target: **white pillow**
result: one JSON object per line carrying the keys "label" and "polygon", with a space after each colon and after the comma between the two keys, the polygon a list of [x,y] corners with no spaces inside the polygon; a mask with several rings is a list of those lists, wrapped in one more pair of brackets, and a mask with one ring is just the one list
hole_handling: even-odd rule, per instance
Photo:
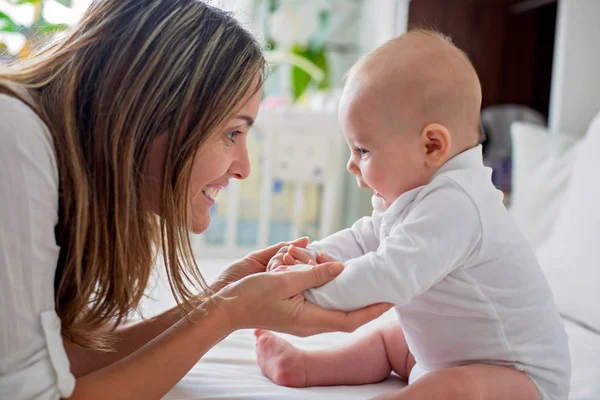
{"label": "white pillow", "polygon": [[512,182],[510,212],[520,229],[535,250],[544,242],[547,241],[560,211],[571,169],[577,155],[581,140],[564,134],[552,133],[542,126],[521,122],[516,122],[511,125],[512,147]]}
{"label": "white pillow", "polygon": [[600,148],[600,113],[594,120],[581,144],[581,148],[573,168],[560,214],[550,238],[540,248],[537,253],[538,258],[554,292],[556,303],[561,313],[595,329],[600,331],[600,158],[598,152]]}

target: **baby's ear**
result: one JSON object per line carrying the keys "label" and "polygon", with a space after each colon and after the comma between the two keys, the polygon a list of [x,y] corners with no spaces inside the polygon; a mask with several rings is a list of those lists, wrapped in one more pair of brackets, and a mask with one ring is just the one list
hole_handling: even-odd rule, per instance
{"label": "baby's ear", "polygon": [[451,136],[449,130],[441,124],[434,123],[426,125],[421,132],[421,138],[425,155],[425,161],[428,167],[435,168],[441,167],[446,161],[450,153],[451,143]]}

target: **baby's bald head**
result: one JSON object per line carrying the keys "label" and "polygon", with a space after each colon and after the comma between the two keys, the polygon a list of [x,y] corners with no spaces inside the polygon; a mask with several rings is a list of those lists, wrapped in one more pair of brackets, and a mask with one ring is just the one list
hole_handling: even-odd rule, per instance
{"label": "baby's bald head", "polygon": [[480,131],[481,86],[475,70],[465,53],[453,45],[449,39],[435,32],[420,30],[414,30],[388,42],[360,60],[350,71],[342,102],[345,112],[349,114],[357,113],[362,115],[389,121],[388,125],[394,132],[419,134],[428,124],[437,123],[447,128],[452,137],[451,156],[476,145]]}

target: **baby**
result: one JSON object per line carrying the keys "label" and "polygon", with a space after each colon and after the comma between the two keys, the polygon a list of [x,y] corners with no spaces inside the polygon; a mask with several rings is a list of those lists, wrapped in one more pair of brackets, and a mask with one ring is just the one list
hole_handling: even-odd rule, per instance
{"label": "baby", "polygon": [[389,42],[362,59],[350,71],[340,104],[339,119],[352,154],[346,168],[355,176],[359,187],[373,190],[374,215],[360,219],[352,227],[332,235],[303,249],[295,247],[283,250],[271,260],[270,269],[335,260],[345,263],[345,269],[334,281],[304,293],[307,300],[327,308],[348,311],[385,301],[394,305],[400,322],[375,331],[348,347],[314,352],[301,351],[270,332],[256,331],[258,363],[264,374],[278,384],[295,387],[373,383],[384,379],[393,371],[410,382],[408,386],[388,398],[463,399],[568,399],[570,366],[567,338],[549,288],[529,245],[506,213],[501,194],[491,183],[491,170],[482,164],[482,149],[476,142],[480,133],[481,87],[475,70],[465,54],[444,37],[429,31],[412,31]]}

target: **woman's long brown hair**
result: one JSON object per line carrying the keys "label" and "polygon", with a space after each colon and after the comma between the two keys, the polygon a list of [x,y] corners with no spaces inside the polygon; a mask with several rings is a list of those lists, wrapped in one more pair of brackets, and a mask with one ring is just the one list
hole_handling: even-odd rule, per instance
{"label": "woman's long brown hair", "polygon": [[[158,249],[162,248],[171,288],[183,312],[198,303],[198,295],[208,289],[194,260],[188,232],[191,215],[188,202],[190,173],[196,152],[225,120],[231,116],[246,94],[259,89],[264,75],[265,63],[260,45],[228,14],[197,0],[95,0],[81,21],[65,38],[50,45],[25,61],[0,70],[0,90],[8,93],[13,83],[26,89],[33,100],[31,106],[47,124],[53,137],[60,176],[59,211],[56,239],[61,251],[55,279],[56,310],[62,321],[64,338],[76,344],[93,349],[110,349],[112,340],[105,327],[117,323],[138,306],[150,277]],[[150,202],[143,194],[149,146],[155,138],[166,131],[168,135],[163,184],[160,193],[158,219],[150,210]]]}

